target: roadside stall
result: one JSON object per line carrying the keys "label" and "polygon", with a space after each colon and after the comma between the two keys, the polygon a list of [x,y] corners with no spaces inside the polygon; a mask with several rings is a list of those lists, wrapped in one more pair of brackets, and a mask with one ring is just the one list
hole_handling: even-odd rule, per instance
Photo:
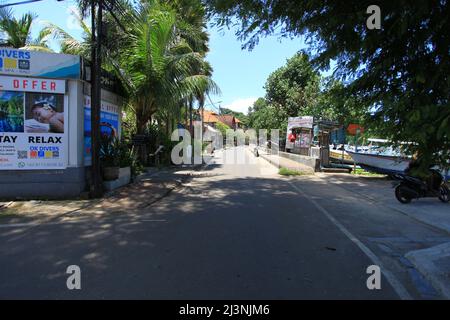
{"label": "roadside stall", "polygon": [[310,149],[313,136],[313,117],[309,116],[302,117],[289,117],[288,121],[286,141],[286,152],[288,152],[306,156],[310,156]]}
{"label": "roadside stall", "polygon": [[314,158],[319,158],[321,167],[327,167],[330,163],[330,151],[331,137],[334,131],[341,129],[343,127],[336,122],[327,120],[315,119],[310,116],[305,116],[301,117],[291,117],[288,119],[288,123],[286,139],[286,152]]}
{"label": "roadside stall", "polygon": [[[1,47],[0,52],[0,198],[57,198],[74,197],[86,190],[90,158],[90,100],[89,69],[80,56],[22,50]],[[121,97],[107,86],[112,84],[105,79],[102,86],[102,103],[101,124],[102,132],[119,136],[120,132]]]}

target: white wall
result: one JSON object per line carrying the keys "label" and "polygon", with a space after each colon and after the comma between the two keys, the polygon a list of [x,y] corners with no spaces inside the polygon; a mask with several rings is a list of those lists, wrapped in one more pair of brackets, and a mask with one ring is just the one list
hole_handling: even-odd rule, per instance
{"label": "white wall", "polygon": [[83,85],[81,81],[77,80],[68,80],[68,104],[67,108],[68,118],[68,157],[68,167],[83,167],[84,165],[83,161],[84,141],[84,117],[83,94]]}

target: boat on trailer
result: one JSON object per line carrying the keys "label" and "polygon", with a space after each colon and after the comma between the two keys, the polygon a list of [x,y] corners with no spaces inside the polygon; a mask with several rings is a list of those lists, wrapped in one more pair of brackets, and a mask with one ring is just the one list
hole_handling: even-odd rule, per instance
{"label": "boat on trailer", "polygon": [[392,175],[402,173],[408,168],[411,159],[405,157],[389,155],[379,154],[363,153],[348,150],[346,151],[360,167],[368,171],[383,174]]}
{"label": "boat on trailer", "polygon": [[[405,173],[412,159],[402,154],[397,150],[392,149],[391,147],[385,148],[371,145],[369,149],[356,152],[354,150],[346,149],[346,153],[350,155],[356,164],[357,164],[362,168],[367,171],[373,172],[381,174],[392,175]],[[436,166],[435,169],[440,171],[446,181],[450,181],[450,169],[444,170]],[[376,139],[369,139],[370,142],[386,143],[388,140]]]}

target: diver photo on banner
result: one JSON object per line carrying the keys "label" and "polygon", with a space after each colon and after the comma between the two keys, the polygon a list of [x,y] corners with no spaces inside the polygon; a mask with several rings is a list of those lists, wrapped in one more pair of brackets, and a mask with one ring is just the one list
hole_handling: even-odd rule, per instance
{"label": "diver photo on banner", "polygon": [[[102,100],[101,102],[100,125],[101,135],[106,135],[106,136],[119,138],[119,110],[118,106],[108,102]],[[91,155],[91,100],[90,96],[85,95],[84,98],[84,165],[90,165],[92,160]]]}

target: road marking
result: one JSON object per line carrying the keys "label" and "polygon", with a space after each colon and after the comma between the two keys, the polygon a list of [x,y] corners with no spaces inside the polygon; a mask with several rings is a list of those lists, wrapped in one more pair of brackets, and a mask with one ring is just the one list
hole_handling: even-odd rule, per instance
{"label": "road marking", "polygon": [[363,252],[373,263],[381,268],[383,274],[398,295],[402,300],[412,300],[412,297],[406,289],[396,277],[388,270],[384,267],[380,259],[365,245],[350,232],[338,221],[324,208],[291,181],[287,182],[300,194],[308,200],[320,211],[343,233],[354,243],[360,248]]}
{"label": "road marking", "polygon": [[27,227],[31,227],[39,224],[36,222],[28,222],[26,223],[16,223],[0,224],[0,228],[12,228]]}

